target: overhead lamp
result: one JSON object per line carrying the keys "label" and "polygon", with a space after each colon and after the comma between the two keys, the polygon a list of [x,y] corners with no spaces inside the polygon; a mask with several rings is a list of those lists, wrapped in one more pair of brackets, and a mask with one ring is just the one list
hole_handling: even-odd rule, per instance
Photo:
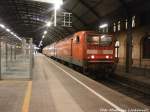
{"label": "overhead lamp", "polygon": [[62,4],[63,2],[63,0],[31,0],[34,1],[43,2],[47,3],[58,4]]}
{"label": "overhead lamp", "polygon": [[16,38],[20,40],[23,40],[21,38],[17,36]]}
{"label": "overhead lamp", "polygon": [[44,34],[47,34],[47,31],[44,31]]}
{"label": "overhead lamp", "polygon": [[13,36],[16,36],[14,33]]}
{"label": "overhead lamp", "polygon": [[9,32],[13,35],[15,34],[13,32]]}
{"label": "overhead lamp", "polygon": [[44,34],[42,37],[43,38],[45,38]]}
{"label": "overhead lamp", "polygon": [[98,27],[102,29],[103,28],[109,27],[108,26],[108,24],[103,24]]}
{"label": "overhead lamp", "polygon": [[46,24],[47,27],[50,27],[52,24],[51,20],[50,22],[49,20]]}
{"label": "overhead lamp", "polygon": [[6,31],[9,32],[10,32],[10,29],[7,28]]}
{"label": "overhead lamp", "polygon": [[0,27],[4,29],[6,29],[4,30],[8,32],[16,38],[20,40],[23,40],[15,34],[9,29],[6,27],[4,26],[6,25],[0,24]]}
{"label": "overhead lamp", "polygon": [[6,27],[2,24],[0,24],[1,29],[2,28],[4,28]]}
{"label": "overhead lamp", "polygon": [[56,10],[60,9],[61,5],[62,4],[54,4],[54,6],[55,10]]}

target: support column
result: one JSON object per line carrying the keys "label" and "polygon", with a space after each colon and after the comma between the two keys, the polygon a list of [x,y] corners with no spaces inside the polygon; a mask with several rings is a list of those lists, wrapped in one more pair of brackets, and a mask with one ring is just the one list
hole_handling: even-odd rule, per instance
{"label": "support column", "polygon": [[128,18],[128,25],[127,32],[126,45],[126,71],[127,73],[131,72],[132,60],[132,18],[130,15]]}
{"label": "support column", "polygon": [[2,79],[1,74],[2,76],[1,70],[2,72],[1,60],[2,56],[1,55],[2,54],[1,51],[1,40],[0,42],[0,81]]}
{"label": "support column", "polygon": [[11,62],[13,58],[13,51],[12,44],[10,48],[11,52]]}
{"label": "support column", "polygon": [[8,46],[6,42],[5,44],[5,50],[6,48],[5,53],[6,65],[6,70],[7,72],[8,64]]}
{"label": "support column", "polygon": [[14,46],[14,60],[16,60],[16,43]]}
{"label": "support column", "polygon": [[30,63],[30,67],[29,65],[30,69],[29,67],[30,73],[30,79],[32,79],[32,70],[34,61],[33,63],[34,58],[33,60],[34,56],[33,58],[33,42],[32,37],[29,41],[29,45],[30,47],[29,51]]}

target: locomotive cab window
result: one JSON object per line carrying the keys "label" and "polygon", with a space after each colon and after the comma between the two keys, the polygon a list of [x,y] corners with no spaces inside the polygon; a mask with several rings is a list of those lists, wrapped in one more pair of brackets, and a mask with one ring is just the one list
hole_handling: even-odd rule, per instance
{"label": "locomotive cab window", "polygon": [[102,35],[88,35],[87,38],[87,43],[90,44],[104,46],[110,46],[112,42],[112,37],[110,36],[104,35],[100,36]]}
{"label": "locomotive cab window", "polygon": [[99,35],[94,35],[96,36],[92,35],[88,35],[87,38],[88,45],[89,44],[99,44],[100,40],[100,39]]}
{"label": "locomotive cab window", "polygon": [[112,37],[110,36],[102,35],[100,38],[101,42],[100,40],[100,45],[103,46],[110,46],[112,43]]}

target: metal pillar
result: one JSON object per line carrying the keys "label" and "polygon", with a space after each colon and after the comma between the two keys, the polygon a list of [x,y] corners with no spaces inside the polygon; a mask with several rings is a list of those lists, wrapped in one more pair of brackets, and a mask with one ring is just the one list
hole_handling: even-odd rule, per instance
{"label": "metal pillar", "polygon": [[30,63],[30,67],[29,65],[30,69],[29,67],[30,73],[30,81],[32,78],[32,70],[34,62],[32,61],[34,61],[33,52],[33,43],[32,45],[33,42],[32,37],[29,42],[30,49],[29,50]]}
{"label": "metal pillar", "polygon": [[16,44],[14,47],[14,58],[16,61]]}
{"label": "metal pillar", "polygon": [[132,62],[132,18],[130,15],[128,18],[128,25],[127,32],[126,45],[126,71],[128,74],[131,70]]}
{"label": "metal pillar", "polygon": [[10,48],[11,52],[11,62],[13,58],[13,56],[12,58],[13,54],[13,51],[12,44]]}
{"label": "metal pillar", "polygon": [[6,60],[6,71],[8,67],[8,46],[6,42],[5,44],[5,54],[6,58],[5,56]]}
{"label": "metal pillar", "polygon": [[2,55],[1,50],[1,40],[0,42],[0,81],[2,79],[1,74],[2,76],[1,72],[2,70],[1,61],[1,53]]}

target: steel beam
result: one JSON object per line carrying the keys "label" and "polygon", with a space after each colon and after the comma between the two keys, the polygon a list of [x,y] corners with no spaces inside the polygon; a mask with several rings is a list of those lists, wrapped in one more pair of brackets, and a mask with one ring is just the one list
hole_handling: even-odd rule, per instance
{"label": "steel beam", "polygon": [[77,18],[77,20],[79,20],[86,28],[90,29],[87,23],[82,20],[78,15],[72,12],[70,11],[72,10],[70,10],[63,8],[65,10],[63,11],[70,12],[72,13],[75,18]]}
{"label": "steel beam", "polygon": [[101,17],[102,16],[98,16],[100,15],[91,7],[83,0],[78,0],[79,2],[83,4],[87,9],[88,7],[88,11],[89,9],[99,20]]}

